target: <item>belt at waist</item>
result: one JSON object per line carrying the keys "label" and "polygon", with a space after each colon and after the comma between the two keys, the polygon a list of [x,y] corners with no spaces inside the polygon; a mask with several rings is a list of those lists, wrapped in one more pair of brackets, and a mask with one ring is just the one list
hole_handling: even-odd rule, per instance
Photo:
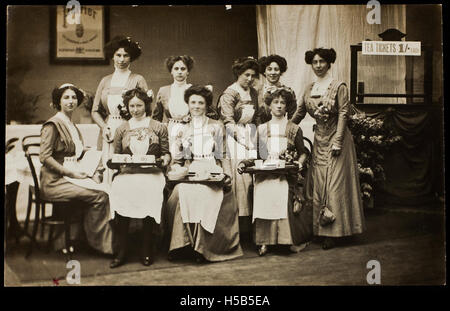
{"label": "belt at waist", "polygon": [[180,123],[184,124],[185,123],[189,123],[187,122],[182,119],[178,119],[170,118],[169,121],[169,123]]}
{"label": "belt at waist", "polygon": [[215,159],[214,154],[204,155],[197,155],[193,154],[193,159]]}

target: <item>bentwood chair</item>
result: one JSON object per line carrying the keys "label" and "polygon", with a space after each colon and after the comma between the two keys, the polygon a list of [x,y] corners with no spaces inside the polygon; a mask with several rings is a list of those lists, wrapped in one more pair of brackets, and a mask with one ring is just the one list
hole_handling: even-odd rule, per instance
{"label": "bentwood chair", "polygon": [[311,141],[311,140],[306,137],[303,137],[304,142],[306,142],[308,146],[307,147],[308,150],[310,155],[312,152],[313,145]]}
{"label": "bentwood chair", "polygon": [[[24,231],[28,233],[28,228],[30,217],[32,206],[32,204],[36,204],[35,189],[34,184],[30,184],[28,188],[28,201],[25,221],[24,226]],[[29,135],[22,138],[22,149],[25,153],[28,148],[38,149],[40,140],[40,135]],[[41,210],[41,217],[45,217],[45,203]],[[44,231],[42,226],[41,233],[41,238],[43,237]],[[36,165],[34,165],[35,169],[39,170]],[[35,155],[33,153],[32,157]],[[39,175],[37,178],[39,179]],[[31,149],[30,152],[31,154]]]}
{"label": "bentwood chair", "polygon": [[[39,159],[39,152],[35,150],[40,148],[40,142],[36,142],[36,135],[24,137],[22,143],[23,149],[28,162],[34,183],[31,187],[33,188],[33,198],[32,200],[35,206],[35,215],[31,237],[31,242],[28,250],[24,258],[28,258],[31,254],[34,246],[37,245],[36,238],[39,225],[44,226],[49,226],[49,230],[47,246],[47,250],[50,250],[53,239],[54,226],[64,226],[65,244],[63,251],[70,259],[73,252],[73,247],[70,240],[71,213],[71,207],[74,202],[45,200],[41,196],[41,192],[40,185],[35,163],[38,163]],[[45,204],[52,204],[52,215],[47,218],[45,214]],[[26,227],[27,229],[32,204],[29,202],[26,221]],[[28,140],[33,140],[33,142],[28,142]]]}

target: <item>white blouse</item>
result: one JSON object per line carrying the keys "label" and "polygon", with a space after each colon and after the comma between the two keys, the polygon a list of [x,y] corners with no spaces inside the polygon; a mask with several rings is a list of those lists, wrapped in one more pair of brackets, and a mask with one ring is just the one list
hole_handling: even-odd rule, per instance
{"label": "white blouse", "polygon": [[131,73],[129,67],[125,70],[120,70],[116,68],[111,79],[111,86],[114,87],[124,87],[126,84]]}
{"label": "white blouse", "polygon": [[324,76],[325,77],[317,77],[317,78],[312,88],[311,92],[311,96],[321,96],[325,94],[327,90],[333,79],[333,78],[329,69]]}
{"label": "white blouse", "polygon": [[141,120],[136,120],[135,118],[131,118],[128,122],[129,122],[130,131],[131,130],[138,128],[146,128],[149,126],[150,118],[151,117],[145,117]]}
{"label": "white blouse", "polygon": [[175,82],[171,85],[170,96],[168,103],[169,111],[172,117],[176,118],[185,116],[189,113],[189,109],[187,104],[184,100],[184,91],[192,85],[185,82],[183,83],[177,83]]}

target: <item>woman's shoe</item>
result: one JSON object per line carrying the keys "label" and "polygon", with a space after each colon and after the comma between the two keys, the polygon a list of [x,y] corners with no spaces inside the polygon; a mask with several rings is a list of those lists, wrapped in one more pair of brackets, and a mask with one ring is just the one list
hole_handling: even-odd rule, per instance
{"label": "woman's shoe", "polygon": [[153,261],[152,257],[146,256],[148,257],[144,257],[142,260],[142,264],[145,266],[150,266],[153,262]]}
{"label": "woman's shoe", "polygon": [[110,264],[110,268],[113,269],[118,267],[124,264],[125,262],[125,260],[124,259],[114,258],[112,262]]}
{"label": "woman's shoe", "polygon": [[267,245],[262,245],[258,247],[258,254],[259,256],[263,256],[266,255],[268,250]]}
{"label": "woman's shoe", "polygon": [[323,241],[322,248],[325,250],[331,249],[335,247],[335,239],[333,238],[328,237]]}
{"label": "woman's shoe", "polygon": [[196,253],[195,258],[196,263],[204,263],[206,260],[202,254],[198,253]]}

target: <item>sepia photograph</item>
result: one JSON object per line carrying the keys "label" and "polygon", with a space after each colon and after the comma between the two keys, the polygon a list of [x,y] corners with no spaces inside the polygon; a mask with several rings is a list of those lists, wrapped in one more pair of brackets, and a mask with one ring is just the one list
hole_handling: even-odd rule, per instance
{"label": "sepia photograph", "polygon": [[4,233],[4,287],[59,287],[166,286],[238,287],[239,296],[214,296],[195,292],[174,298],[173,304],[181,309],[219,309],[229,306],[274,306],[274,296],[244,294],[247,287],[360,286],[446,286],[446,249],[443,54],[443,4],[394,4],[373,0],[351,4],[296,4],[132,5],[84,4],[82,0],[71,0],[54,5],[6,5],[6,55]]}

